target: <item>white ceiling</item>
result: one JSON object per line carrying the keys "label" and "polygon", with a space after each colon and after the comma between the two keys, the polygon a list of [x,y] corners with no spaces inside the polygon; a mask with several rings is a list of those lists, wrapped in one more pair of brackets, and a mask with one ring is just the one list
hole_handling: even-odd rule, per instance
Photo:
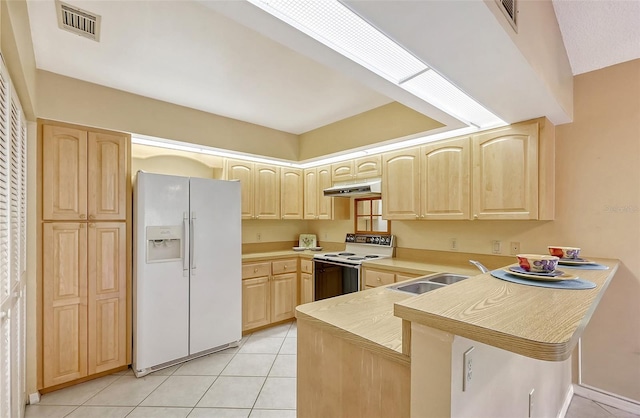
{"label": "white ceiling", "polygon": [[[461,126],[458,121],[391,84],[249,4],[241,1],[179,0],[106,1],[96,0],[67,0],[69,4],[102,15],[101,39],[98,43],[58,29],[53,0],[27,0],[37,68],[133,93],[297,134],[304,132],[394,101],[400,102],[453,128]],[[427,55],[437,48],[438,58],[423,59],[506,121],[511,122],[546,115],[555,123],[567,122],[565,111],[547,94],[532,70],[517,52],[481,1],[367,2],[344,0],[355,10],[417,55]],[[638,57],[639,38],[638,1],[583,1],[553,0],[574,74]],[[486,64],[488,51],[477,43],[485,40],[495,46],[502,45],[495,63],[519,76],[510,80]],[[623,27],[618,21],[625,19],[633,24],[623,33],[611,29]],[[467,30],[463,32],[453,19],[466,18]],[[617,19],[604,25],[599,22],[602,15]],[[474,53],[483,65],[468,65],[475,60]],[[606,41],[598,45],[582,43],[582,38],[589,42]],[[516,105],[512,102],[514,94],[521,98]]]}
{"label": "white ceiling", "polygon": [[554,0],[553,5],[560,28],[567,53],[574,75],[599,69],[619,63],[640,58],[640,0]]}

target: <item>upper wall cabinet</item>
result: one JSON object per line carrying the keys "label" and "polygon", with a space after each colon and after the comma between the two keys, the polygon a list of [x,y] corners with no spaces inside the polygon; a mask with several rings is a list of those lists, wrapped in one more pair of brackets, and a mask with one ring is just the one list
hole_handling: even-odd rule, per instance
{"label": "upper wall cabinet", "polygon": [[473,148],[473,219],[538,219],[538,123],[515,125],[472,136]]}
{"label": "upper wall cabinet", "polygon": [[350,199],[340,198],[325,197],[323,191],[332,186],[331,167],[330,165],[304,169],[304,219],[328,220],[343,219],[348,219],[350,210]]}
{"label": "upper wall cabinet", "polygon": [[381,173],[382,159],[381,155],[375,155],[342,162],[331,165],[331,180],[334,182],[365,179],[367,178],[380,177]]}
{"label": "upper wall cabinet", "polygon": [[382,198],[382,210],[384,219],[393,220],[408,220],[420,218],[420,148],[411,148],[385,154],[383,155]]}
{"label": "upper wall cabinet", "polygon": [[554,128],[545,118],[487,131],[470,137],[462,137],[436,142],[415,148],[388,153],[383,156],[383,218],[391,220],[428,219],[466,220],[471,219],[540,219],[551,220],[554,216]]}
{"label": "upper wall cabinet", "polygon": [[43,220],[126,220],[127,183],[128,138],[122,135],[93,132],[63,126],[43,125]]}
{"label": "upper wall cabinet", "polygon": [[281,198],[280,208],[281,214],[281,219],[303,219],[303,205],[304,199],[303,186],[304,182],[303,173],[301,169],[282,167],[281,172],[280,188]]}
{"label": "upper wall cabinet", "polygon": [[470,176],[470,169],[471,149],[469,136],[439,142],[426,145],[421,148],[421,175],[420,182],[421,188],[420,192],[421,198],[421,219],[437,219],[446,220],[469,219],[470,213],[470,197],[471,193]]}
{"label": "upper wall cabinet", "polygon": [[227,159],[226,176],[227,180],[239,180],[241,183],[241,207],[242,219],[280,219],[280,168],[278,167],[239,160]]}

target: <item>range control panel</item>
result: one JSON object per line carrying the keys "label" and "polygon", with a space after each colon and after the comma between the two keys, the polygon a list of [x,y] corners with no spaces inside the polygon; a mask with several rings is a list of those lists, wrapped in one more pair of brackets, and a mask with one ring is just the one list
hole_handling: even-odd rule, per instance
{"label": "range control panel", "polygon": [[345,242],[348,243],[369,244],[389,247],[393,247],[395,244],[395,237],[392,235],[371,235],[351,234],[347,234],[346,237]]}

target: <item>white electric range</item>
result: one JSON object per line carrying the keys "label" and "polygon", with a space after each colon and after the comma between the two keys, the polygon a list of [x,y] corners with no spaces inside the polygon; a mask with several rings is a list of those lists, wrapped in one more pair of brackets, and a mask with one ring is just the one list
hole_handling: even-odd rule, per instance
{"label": "white electric range", "polygon": [[361,290],[361,265],[364,261],[369,260],[393,257],[395,249],[395,237],[391,235],[377,235],[347,234],[345,240],[345,251],[323,253],[314,255],[314,300],[319,300],[343,294],[355,292]]}

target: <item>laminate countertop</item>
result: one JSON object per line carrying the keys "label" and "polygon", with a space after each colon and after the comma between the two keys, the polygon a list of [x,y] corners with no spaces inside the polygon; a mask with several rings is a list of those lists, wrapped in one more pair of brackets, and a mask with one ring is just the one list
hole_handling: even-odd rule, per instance
{"label": "laminate countertop", "polygon": [[512,283],[492,277],[489,273],[478,275],[462,282],[395,303],[394,314],[400,318],[487,344],[539,360],[560,361],[569,358],[578,340],[596,308],[618,267],[620,261],[609,259],[591,259],[610,268],[606,270],[564,269],[571,273],[596,284],[595,289],[575,290],[544,288]]}
{"label": "laminate countertop", "polygon": [[[402,353],[402,319],[431,327],[536,359],[551,361],[560,361],[568,358],[592,315],[618,267],[618,260],[606,259],[592,259],[607,266],[609,270],[569,270],[573,274],[597,284],[596,288],[585,290],[569,290],[533,287],[504,281],[487,274],[479,274],[459,283],[417,296],[380,287],[298,306],[295,313],[298,319],[307,320],[354,343],[399,361],[409,361],[409,357]],[[474,268],[469,270],[464,266],[443,265],[388,259],[365,263],[369,267],[410,272],[428,271],[472,274]]]}
{"label": "laminate countertop", "polygon": [[275,259],[298,257],[312,259],[314,255],[319,252],[308,250],[302,251],[284,250],[279,251],[273,251],[258,253],[247,253],[242,255],[242,262],[259,261],[265,261]]}

